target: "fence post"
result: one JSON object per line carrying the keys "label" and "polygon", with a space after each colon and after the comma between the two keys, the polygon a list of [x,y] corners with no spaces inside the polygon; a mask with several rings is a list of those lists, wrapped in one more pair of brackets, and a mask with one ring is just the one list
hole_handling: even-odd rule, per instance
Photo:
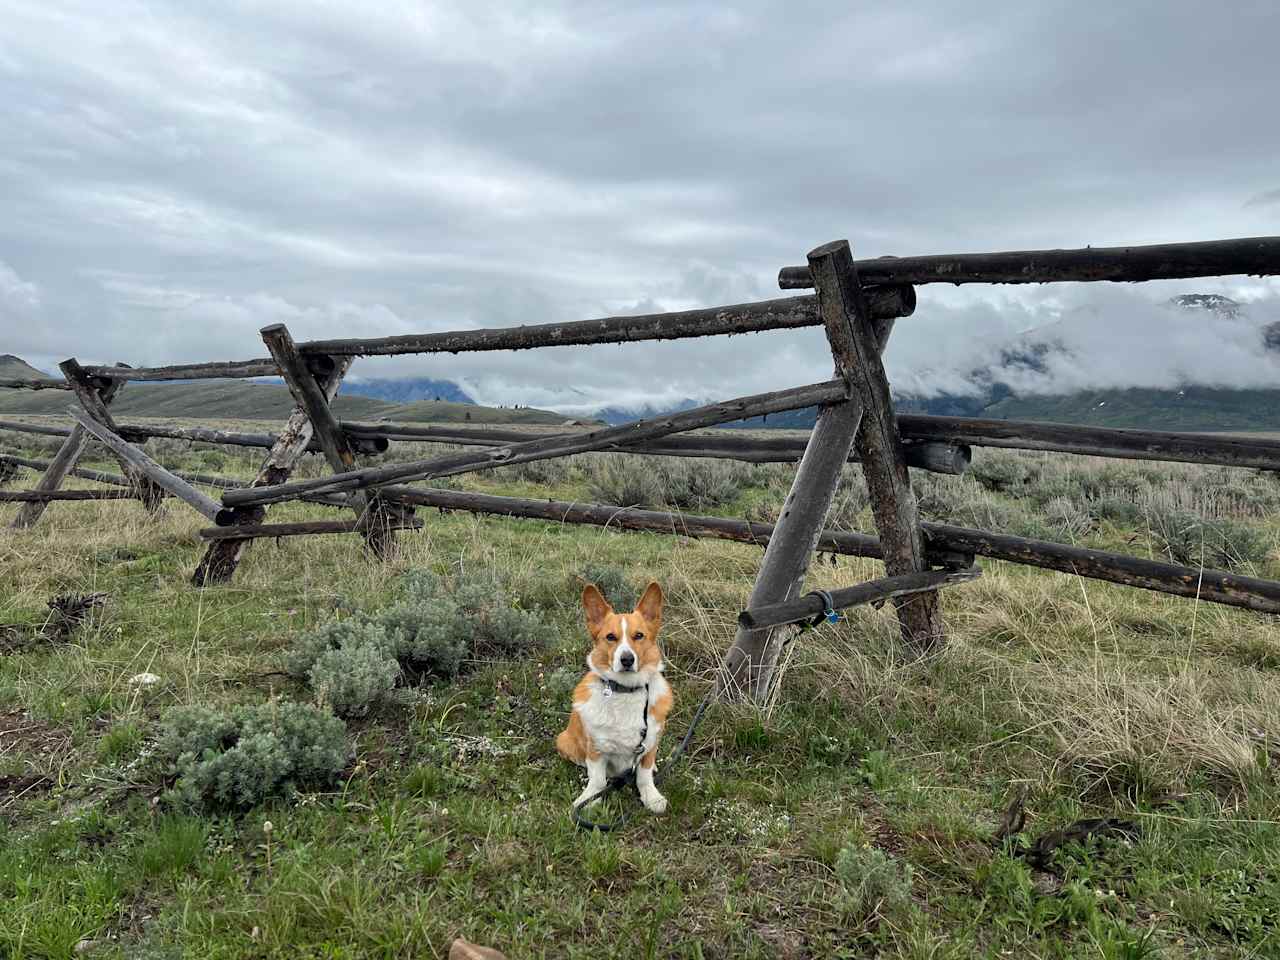
{"label": "fence post", "polygon": [[[287,481],[299,459],[306,453],[313,436],[313,424],[304,407],[300,403],[293,411],[269,452],[257,476],[250,485],[256,487],[276,485]],[[203,557],[193,574],[192,583],[197,586],[226,581],[232,577],[245,552],[253,542],[252,538],[217,539],[209,544]],[[335,396],[345,375],[354,361],[351,356],[338,359],[333,369],[318,378],[317,383],[320,392],[327,402]],[[265,505],[235,508],[233,525],[259,525],[265,519],[267,511]]]}
{"label": "fence post", "polygon": [[[864,414],[859,396],[851,395],[846,401],[822,407],[767,548],[747,607],[754,608],[794,599],[802,584]],[[847,269],[838,253],[840,243],[849,257],[846,241],[819,247],[809,254],[810,268],[816,286],[819,307],[838,376],[849,383],[859,360],[848,315],[859,312],[862,323],[872,329],[860,288],[841,282],[841,271]],[[721,686],[760,701],[768,696],[780,647],[776,628],[752,629],[740,625],[727,657]],[[881,321],[879,349],[883,349],[892,327],[892,320]]]}
{"label": "fence post", "polygon": [[[334,416],[327,398],[322,391],[308,362],[297,349],[285,324],[274,324],[263,328],[260,332],[295,400],[306,412],[327,459],[336,474],[356,469],[355,451]],[[403,511],[394,511],[374,492],[353,492],[349,497],[349,503],[356,512],[362,533],[371,552],[380,559],[385,558],[394,543],[394,520],[403,519]],[[311,360],[336,365],[338,358],[323,356]]]}
{"label": "fence post", "polygon": [[[34,487],[34,492],[52,492],[58,490],[67,476],[74,468],[88,439],[88,433],[78,424],[74,424],[59,450]],[[11,525],[11,529],[26,529],[34,526],[48,506],[48,501],[24,503]],[[114,398],[125,385],[126,381],[113,378],[104,385],[94,385],[94,393],[104,408],[110,404]]]}
{"label": "fence post", "polygon": [[[81,366],[75,358],[69,358],[58,365],[87,415],[113,433],[119,434],[119,428],[95,386],[94,380]],[[164,491],[126,459],[116,455],[126,476],[132,481],[135,491],[150,515],[155,516],[163,507]]]}
{"label": "fence post", "polygon": [[[894,412],[889,385],[881,358],[884,343],[863,306],[844,315],[856,358],[847,375],[861,403],[864,415],[856,440],[857,447],[884,556],[886,575],[893,577],[929,571],[916,501]],[[930,591],[894,598],[905,648],[917,657],[928,654],[946,642],[938,591]],[[841,285],[846,301],[862,303],[863,294],[848,242],[840,241],[819,249],[835,269],[835,280]]]}

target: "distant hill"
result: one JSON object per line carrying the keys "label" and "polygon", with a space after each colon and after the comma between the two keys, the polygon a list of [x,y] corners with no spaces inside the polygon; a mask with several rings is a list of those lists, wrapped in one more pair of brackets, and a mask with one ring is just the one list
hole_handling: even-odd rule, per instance
{"label": "distant hill", "polygon": [[[951,403],[948,398],[934,398],[937,402],[923,403],[916,397],[895,397],[896,412],[1064,423],[1125,428],[1176,431],[1280,431],[1280,390],[1234,390],[1189,386],[1179,390],[1155,390],[1149,389],[1103,390],[1055,396],[1005,396],[986,405]],[[816,419],[816,408],[807,408],[734,423],[727,426],[755,429],[811,429]]]}
{"label": "distant hill", "polygon": [[[286,386],[230,379],[172,383],[130,383],[112,404],[112,411],[122,416],[209,419],[285,419],[295,406]],[[566,416],[532,408],[513,409],[484,407],[469,403],[425,401],[398,403],[355,395],[339,394],[332,407],[342,419],[424,422],[446,422],[562,424]],[[0,392],[0,414],[62,415],[71,401],[69,394],[61,391],[32,391],[3,388]],[[21,373],[23,377],[43,374]]]}
{"label": "distant hill", "polygon": [[33,367],[17,356],[9,354],[0,354],[0,378],[11,379],[42,379],[49,378],[48,374]]}

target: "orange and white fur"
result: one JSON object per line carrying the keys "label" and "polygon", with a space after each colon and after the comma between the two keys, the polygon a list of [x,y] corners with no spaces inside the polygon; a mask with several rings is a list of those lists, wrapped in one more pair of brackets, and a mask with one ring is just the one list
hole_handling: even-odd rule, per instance
{"label": "orange and white fur", "polygon": [[[674,698],[663,676],[664,663],[657,638],[662,622],[663,595],[658,583],[650,583],[633,612],[617,614],[595,585],[587,585],[581,598],[593,647],[587,658],[588,671],[575,688],[573,708],[566,729],[557,737],[556,746],[562,757],[587,768],[588,783],[573,805],[577,806],[605,788],[608,778],[628,770],[641,752],[635,778],[642,802],[653,813],[664,813],[668,802],[653,783],[659,742]],[[641,742],[646,715],[648,728]]]}

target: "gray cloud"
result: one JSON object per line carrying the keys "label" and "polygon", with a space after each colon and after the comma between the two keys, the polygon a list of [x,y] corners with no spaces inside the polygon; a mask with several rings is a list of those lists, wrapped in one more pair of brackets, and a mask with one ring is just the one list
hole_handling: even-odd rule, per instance
{"label": "gray cloud", "polygon": [[1245,207],[1251,207],[1273,205],[1280,204],[1280,188],[1272,190],[1266,191],[1249,198],[1246,202]]}
{"label": "gray cloud", "polygon": [[[1130,387],[1169,388],[1193,384],[1231,388],[1274,388],[1280,381],[1280,355],[1263,349],[1263,328],[1280,319],[1280,288],[1258,290],[1256,298],[1242,304],[1234,316],[1150,299],[1133,288],[1112,286],[1093,288],[1078,284],[1064,287],[1056,298],[1039,304],[998,310],[982,303],[933,311],[928,351],[921,348],[922,337],[904,341],[906,349],[890,355],[885,364],[894,383],[901,391],[927,397],[942,392],[963,396],[980,394],[995,380],[1006,384],[1021,394],[1060,394],[1089,389]],[[992,331],[985,336],[973,337],[972,330]],[[1035,364],[1026,361],[1033,351],[1038,353]]]}
{"label": "gray cloud", "polygon": [[[283,320],[299,339],[509,325],[773,297],[775,271],[831,237],[848,236],[858,255],[1170,241],[1276,233],[1278,206],[1254,201],[1273,192],[1280,132],[1269,116],[1279,11],[1272,3],[1238,4],[1211,18],[1195,3],[987,5],[981,15],[949,3],[863,5],[840,10],[803,4],[682,4],[230,5],[47,2],[4,4],[5,38],[0,41],[0,204],[0,349],[48,365],[68,355],[144,363],[262,355],[258,327]],[[461,377],[494,402],[622,401],[727,395],[828,376],[822,337],[812,331],[724,341],[361,362],[358,374]],[[918,316],[899,324],[888,359],[895,380],[947,368],[937,351],[1043,322],[1057,300],[1126,322],[1104,290],[924,290]],[[1274,287],[1242,280],[1189,285],[1239,296]],[[1190,288],[1153,286],[1149,301]]]}

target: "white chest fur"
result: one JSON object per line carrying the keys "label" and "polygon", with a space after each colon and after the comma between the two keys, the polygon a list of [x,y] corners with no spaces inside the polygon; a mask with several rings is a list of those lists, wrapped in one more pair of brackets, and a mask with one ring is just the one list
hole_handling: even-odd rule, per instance
{"label": "white chest fur", "polygon": [[648,752],[657,741],[660,727],[647,712],[653,702],[667,690],[667,684],[660,674],[650,680],[647,698],[643,690],[636,693],[614,693],[601,681],[597,682],[590,698],[576,707],[596,750],[604,754],[630,759],[636,754],[647,719],[648,728],[641,752]]}

